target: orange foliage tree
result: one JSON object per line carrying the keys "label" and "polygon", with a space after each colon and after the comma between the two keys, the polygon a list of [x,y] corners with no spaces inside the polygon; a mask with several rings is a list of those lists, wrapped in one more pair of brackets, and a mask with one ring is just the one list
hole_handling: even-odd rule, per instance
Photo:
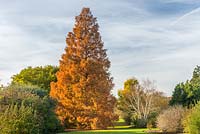
{"label": "orange foliage tree", "polygon": [[66,40],[67,46],[63,55],[60,61],[60,68],[56,75],[57,77],[57,82],[52,82],[51,87],[50,96],[55,99],[56,99],[58,103],[56,111],[57,115],[65,126],[74,125],[78,128],[89,129],[101,129],[106,127],[112,125],[112,121],[116,119],[116,115],[113,113],[116,100],[114,96],[110,93],[113,87],[112,78],[109,73],[110,61],[109,61],[106,53],[106,49],[103,48],[103,43],[101,39],[100,33],[98,31],[99,26],[98,25],[95,17],[91,13],[89,8],[83,8],[81,14],[75,18],[76,20],[73,32],[69,32]]}

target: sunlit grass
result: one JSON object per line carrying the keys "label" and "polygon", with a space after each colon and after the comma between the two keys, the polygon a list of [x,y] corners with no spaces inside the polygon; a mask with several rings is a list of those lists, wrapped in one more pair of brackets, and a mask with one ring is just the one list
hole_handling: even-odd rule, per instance
{"label": "sunlit grass", "polygon": [[122,128],[122,129],[105,130],[96,130],[82,131],[77,131],[71,132],[61,133],[64,134],[83,134],[81,133],[90,134],[147,134],[144,132],[148,129],[132,129],[128,128],[126,129]]}
{"label": "sunlit grass", "polygon": [[[76,131],[61,133],[62,134],[148,134],[145,132],[149,129],[143,128],[130,128],[130,126],[114,126],[116,127],[112,129],[102,130],[88,130],[80,131]],[[153,129],[156,130],[158,129]]]}
{"label": "sunlit grass", "polygon": [[[118,121],[114,123],[115,125],[114,127],[110,127],[106,130],[88,130],[78,131],[74,131],[62,133],[59,134],[148,134],[145,132],[149,129],[143,128],[131,128],[131,126],[125,125],[125,123],[123,119],[119,119]],[[156,130],[155,128],[154,130]]]}

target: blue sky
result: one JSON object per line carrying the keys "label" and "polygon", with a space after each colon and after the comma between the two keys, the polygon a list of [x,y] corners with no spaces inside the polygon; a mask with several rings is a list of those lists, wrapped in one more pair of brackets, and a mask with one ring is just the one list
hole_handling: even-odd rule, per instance
{"label": "blue sky", "polygon": [[58,61],[66,46],[65,39],[68,32],[72,31],[74,23],[74,17],[80,13],[82,7],[90,7],[93,15],[97,17],[105,49],[108,49],[107,53],[111,62],[111,66],[110,70],[114,79],[115,86],[112,92],[116,95],[118,89],[123,88],[123,83],[127,78],[135,77],[141,80],[147,78],[156,81],[157,88],[161,91],[165,92],[167,95],[171,95],[173,89],[176,84],[190,78],[193,70],[195,66],[200,64],[200,1],[196,0],[72,0],[12,0],[8,1],[0,0],[0,83],[8,83],[12,75],[17,73],[22,69],[28,66],[34,66],[51,64],[52,65],[58,65]]}

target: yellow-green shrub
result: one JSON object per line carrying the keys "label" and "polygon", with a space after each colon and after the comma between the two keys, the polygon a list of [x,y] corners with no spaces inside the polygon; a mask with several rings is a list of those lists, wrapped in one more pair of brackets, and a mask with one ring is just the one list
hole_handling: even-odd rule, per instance
{"label": "yellow-green shrub", "polygon": [[[0,91],[0,134],[50,134],[54,134],[58,132],[61,128],[60,123],[56,116],[54,112],[55,102],[48,96],[47,91],[36,88],[38,87],[30,86],[22,86],[12,85]],[[34,129],[34,131],[31,130]]]}
{"label": "yellow-green shrub", "polygon": [[0,113],[0,133],[3,134],[39,134],[40,130],[40,126],[38,124],[38,117],[32,107],[26,107],[23,103],[21,104],[12,104],[8,106],[4,113]]}
{"label": "yellow-green shrub", "polygon": [[195,108],[194,106],[185,118],[183,122],[184,130],[186,132],[190,134],[200,134],[200,101],[199,103],[195,105]]}

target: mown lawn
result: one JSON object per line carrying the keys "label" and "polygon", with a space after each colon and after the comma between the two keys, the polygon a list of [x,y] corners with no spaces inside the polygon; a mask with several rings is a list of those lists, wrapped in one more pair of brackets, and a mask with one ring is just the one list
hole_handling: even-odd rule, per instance
{"label": "mown lawn", "polygon": [[111,127],[106,130],[95,130],[79,131],[74,131],[62,133],[59,134],[146,134],[148,133],[144,133],[149,129],[144,129],[130,128],[130,126],[127,126],[124,121],[123,119],[118,119],[120,120],[114,123],[115,127],[113,128]]}
{"label": "mown lawn", "polygon": [[149,129],[137,129],[133,128],[121,127],[122,128],[117,128],[106,130],[96,130],[80,131],[76,131],[61,133],[62,134],[148,134],[144,132],[148,130]]}
{"label": "mown lawn", "polygon": [[95,130],[91,131],[93,130],[89,131],[81,131],[71,132],[61,133],[64,134],[146,134],[144,131],[147,129],[119,129],[121,130],[117,129],[119,130]]}

